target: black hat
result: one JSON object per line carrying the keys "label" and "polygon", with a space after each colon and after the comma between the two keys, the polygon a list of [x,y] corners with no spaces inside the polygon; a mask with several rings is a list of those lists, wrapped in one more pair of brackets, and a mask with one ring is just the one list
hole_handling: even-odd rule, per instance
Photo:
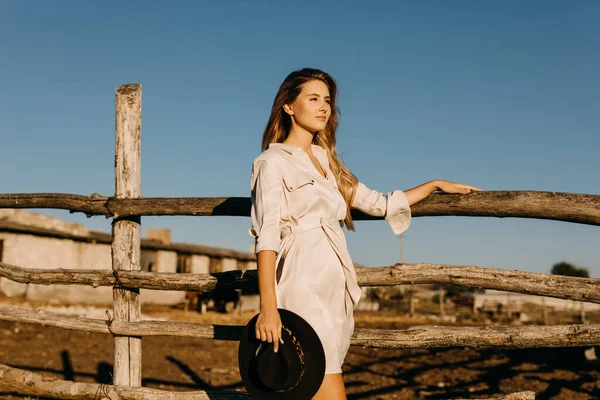
{"label": "black hat", "polygon": [[288,310],[278,309],[283,326],[282,333],[283,344],[279,343],[279,350],[275,354],[272,343],[264,342],[256,338],[255,329],[258,314],[253,317],[244,328],[238,351],[238,361],[241,378],[247,390],[253,398],[274,400],[285,399],[311,399],[321,386],[325,372],[325,356],[322,344],[317,334],[307,321],[298,315]]}

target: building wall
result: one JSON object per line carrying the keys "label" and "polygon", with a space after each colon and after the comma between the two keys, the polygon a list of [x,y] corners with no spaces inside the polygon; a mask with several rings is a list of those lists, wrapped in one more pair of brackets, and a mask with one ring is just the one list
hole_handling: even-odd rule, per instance
{"label": "building wall", "polygon": [[[144,304],[155,304],[174,305],[183,302],[185,298],[185,291],[170,291],[160,290],[140,289],[141,303]],[[156,263],[153,272],[162,272],[175,273],[177,264],[177,253],[173,251],[166,251],[160,250],[156,252]]]}
{"label": "building wall", "polygon": [[[1,262],[13,265],[19,266],[15,253],[16,253],[14,244],[16,241],[16,236],[6,233],[0,233],[0,238],[3,242],[3,253]],[[5,278],[0,278],[0,291],[6,295],[11,297],[16,296],[21,296],[25,295],[27,287],[25,284],[16,283]]]}
{"label": "building wall", "polygon": [[142,271],[151,272],[156,272],[157,264],[157,251],[151,250],[147,250],[141,249],[141,260],[140,262]]}
{"label": "building wall", "polygon": [[[0,238],[3,242],[2,262],[25,268],[50,269],[112,269],[111,250],[110,244],[90,243],[66,239],[38,236],[25,233],[0,233]],[[35,300],[65,303],[98,304],[112,305],[113,287],[101,287],[97,288],[81,285],[38,285],[17,283],[0,277],[0,292],[10,296],[21,296],[29,300]],[[175,273],[178,266],[187,272],[202,274],[241,269],[256,269],[256,262],[239,262],[233,258],[212,258],[202,255],[183,255],[179,257],[175,251],[149,250],[142,249],[140,263],[142,271]],[[24,226],[36,227],[88,238],[90,233],[84,225],[73,223],[45,215],[17,209],[0,209],[0,219]],[[141,289],[141,303],[177,304],[185,300],[185,291],[157,291]],[[170,237],[165,230],[155,237],[166,244],[170,244]],[[153,236],[154,232],[150,231],[148,236]]]}
{"label": "building wall", "polygon": [[[4,240],[3,262],[24,268],[53,269],[59,268],[68,269],[112,269],[111,248],[110,244],[104,244],[80,242],[67,239],[50,238],[24,234],[0,233],[0,240]],[[0,291],[8,296],[24,296],[27,300],[66,303],[110,305],[113,299],[112,287],[97,287],[78,285],[46,285],[24,284],[14,282],[5,278],[0,278]],[[158,291],[141,289],[141,302],[159,304],[177,304],[185,299],[185,292],[173,291]],[[154,272],[175,272],[177,257],[176,251],[156,251],[155,258]]]}
{"label": "building wall", "polygon": [[200,274],[209,274],[210,257],[202,255],[192,255],[191,262],[191,273]]}
{"label": "building wall", "polygon": [[[69,269],[112,269],[110,245],[79,242],[67,239],[50,238],[24,234],[0,233],[4,239],[4,249],[3,262],[25,268],[54,269],[58,268]],[[94,288],[90,286],[76,285],[40,285],[16,283],[2,277],[0,281],[0,291],[9,296],[24,296],[29,300],[39,300],[43,301],[96,304],[107,304],[112,302],[112,288],[108,287]]]}
{"label": "building wall", "polygon": [[222,267],[221,271],[223,272],[237,270],[238,268],[238,264],[237,259],[231,258],[223,258],[222,261]]}

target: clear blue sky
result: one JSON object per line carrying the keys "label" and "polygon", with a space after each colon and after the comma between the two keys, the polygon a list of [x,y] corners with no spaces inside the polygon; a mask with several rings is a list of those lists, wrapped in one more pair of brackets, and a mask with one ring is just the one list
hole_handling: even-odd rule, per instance
{"label": "clear blue sky", "polygon": [[[317,2],[243,1],[152,2],[0,1],[0,193],[51,192],[114,194],[114,90],[123,83],[143,84],[142,192],[145,197],[248,196],[251,161],[259,154],[261,136],[275,92],[290,71],[307,66],[325,69],[336,78],[340,87],[341,125],[338,134],[339,151],[349,168],[367,185],[382,192],[412,187],[432,179],[456,180],[490,190],[536,190],[600,194],[600,140],[598,118],[600,114],[600,1],[459,1]],[[464,264],[544,272],[563,259],[589,269],[594,277],[600,277],[600,227],[541,220],[452,217],[415,218],[405,237],[405,261]],[[249,218],[217,217],[143,217],[143,228],[171,227],[174,241],[194,242],[249,251]],[[349,248],[355,262],[374,267],[399,262],[399,241],[384,221],[357,223],[357,233],[348,233]],[[92,229],[110,231],[109,220],[47,210],[42,212],[85,224]]]}

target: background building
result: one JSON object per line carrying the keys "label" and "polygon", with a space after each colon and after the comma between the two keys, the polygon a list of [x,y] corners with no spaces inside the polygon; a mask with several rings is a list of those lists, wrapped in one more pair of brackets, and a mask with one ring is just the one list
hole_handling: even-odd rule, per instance
{"label": "background building", "polygon": [[[0,209],[0,262],[26,268],[51,269],[112,269],[111,252],[111,234],[89,230],[84,226],[41,214],[11,209]],[[254,254],[240,252],[235,250],[187,243],[171,243],[169,230],[148,230],[146,237],[141,243],[141,270],[155,272],[211,273],[235,270],[257,269]],[[7,296],[20,296],[27,300],[52,301],[63,303],[92,304],[112,304],[112,288],[75,285],[40,285],[16,283],[5,278],[0,278],[0,292]],[[181,291],[158,291],[141,289],[141,302],[171,305],[182,303],[186,298],[186,293]]]}

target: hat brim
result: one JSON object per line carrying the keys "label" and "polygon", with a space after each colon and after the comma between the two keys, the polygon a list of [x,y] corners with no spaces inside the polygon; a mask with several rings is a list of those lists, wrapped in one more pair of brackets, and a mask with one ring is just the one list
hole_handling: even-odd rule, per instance
{"label": "hat brim", "polygon": [[[298,315],[288,310],[278,309],[283,325],[290,329],[300,344],[304,353],[305,371],[301,380],[292,390],[281,392],[273,391],[263,387],[257,378],[255,372],[250,370],[251,361],[261,341],[255,337],[255,327],[258,314],[253,317],[244,328],[238,351],[238,364],[242,381],[248,391],[253,398],[271,400],[288,399],[292,400],[299,399],[309,399],[313,397],[321,386],[325,373],[325,356],[323,346],[316,332],[308,322]],[[294,345],[286,341],[279,346]]]}

